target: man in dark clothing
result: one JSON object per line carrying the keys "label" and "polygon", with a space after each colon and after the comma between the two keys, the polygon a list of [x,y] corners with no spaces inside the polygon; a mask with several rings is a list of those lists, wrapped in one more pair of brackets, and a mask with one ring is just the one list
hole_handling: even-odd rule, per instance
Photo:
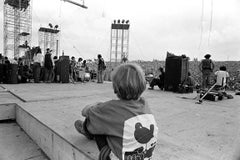
{"label": "man in dark clothing", "polygon": [[53,62],[51,52],[50,54],[51,50],[48,48],[47,47],[47,51],[44,58],[44,66],[45,70],[44,75],[44,81],[47,82],[51,82],[52,80],[53,71],[53,67],[54,63]]}
{"label": "man in dark clothing", "polygon": [[106,66],[104,60],[105,59],[103,59],[101,54],[98,54],[98,59],[97,63],[98,67],[97,79],[97,83],[103,83],[103,73],[106,68]]}
{"label": "man in dark clothing", "polygon": [[150,87],[147,89],[153,90],[155,85],[159,85],[158,86],[162,91],[164,88],[164,81],[165,73],[162,67],[159,68],[160,74],[154,78],[153,79],[150,83]]}
{"label": "man in dark clothing", "polygon": [[4,64],[4,56],[3,58],[2,54],[0,54],[0,64]]}
{"label": "man in dark clothing", "polygon": [[5,61],[3,56],[2,55],[1,53],[0,55],[0,82],[1,84],[4,80],[5,75],[4,74],[4,70],[5,66],[4,65],[4,61]]}
{"label": "man in dark clothing", "polygon": [[210,83],[210,79],[214,69],[214,64],[210,58],[211,56],[210,54],[206,54],[204,57],[206,58],[202,60],[199,65],[199,68],[202,73],[202,88],[205,89],[209,87]]}
{"label": "man in dark clothing", "polygon": [[54,82],[59,82],[60,80],[60,74],[58,73],[59,71],[58,72],[59,68],[59,63],[58,65],[59,61],[59,60],[57,56],[54,56],[53,59],[54,63],[54,67],[53,71],[54,73],[54,77],[53,78]]}

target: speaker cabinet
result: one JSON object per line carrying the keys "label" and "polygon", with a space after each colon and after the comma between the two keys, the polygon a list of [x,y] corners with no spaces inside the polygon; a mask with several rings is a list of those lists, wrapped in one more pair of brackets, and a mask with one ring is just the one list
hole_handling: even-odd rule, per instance
{"label": "speaker cabinet", "polygon": [[17,84],[18,82],[18,64],[8,64],[7,67],[7,74],[6,76],[8,85],[9,84]]}
{"label": "speaker cabinet", "polygon": [[60,56],[59,59],[59,63],[57,71],[60,75],[60,82],[65,83],[69,83],[69,67],[70,63],[69,56]]}
{"label": "speaker cabinet", "polygon": [[165,64],[165,80],[164,87],[166,91],[172,91],[176,92],[178,89],[179,84],[181,84],[188,75],[189,65],[188,58],[187,58],[180,56],[175,56],[171,57],[167,57]]}
{"label": "speaker cabinet", "polygon": [[5,67],[6,69],[5,64],[0,64],[0,83],[3,83],[5,78]]}

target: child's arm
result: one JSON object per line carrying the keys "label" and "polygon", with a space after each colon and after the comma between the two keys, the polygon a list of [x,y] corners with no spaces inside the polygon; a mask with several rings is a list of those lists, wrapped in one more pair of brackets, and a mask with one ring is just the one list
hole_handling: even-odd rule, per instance
{"label": "child's arm", "polygon": [[87,117],[89,109],[92,107],[93,107],[101,103],[102,102],[96,102],[98,103],[91,104],[84,107],[82,111],[82,116]]}

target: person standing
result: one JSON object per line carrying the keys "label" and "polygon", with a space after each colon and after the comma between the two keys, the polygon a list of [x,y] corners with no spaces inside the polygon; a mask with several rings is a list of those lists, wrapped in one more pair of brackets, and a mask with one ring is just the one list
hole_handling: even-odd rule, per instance
{"label": "person standing", "polygon": [[82,80],[82,76],[81,76],[83,72],[82,69],[82,60],[83,60],[81,57],[77,59],[79,60],[76,62],[76,80],[81,81]]}
{"label": "person standing", "polygon": [[83,62],[82,63],[83,59],[81,57],[77,59],[79,60],[76,62],[76,67],[79,68],[81,67]]}
{"label": "person standing", "polygon": [[0,52],[0,64],[4,64],[4,58]]}
{"label": "person standing", "polygon": [[70,80],[72,83],[76,83],[74,82],[77,81],[77,80],[76,76],[77,78],[76,73],[76,61],[74,56],[72,56],[70,62],[70,71],[69,69],[70,75]]}
{"label": "person standing", "polygon": [[4,58],[0,52],[0,84],[4,82],[4,76],[5,78],[4,71]]}
{"label": "person standing", "polygon": [[33,71],[34,83],[39,83],[40,81],[41,65],[42,67],[43,61],[43,57],[40,47],[37,47],[37,50],[35,54],[34,53],[33,62],[34,62],[33,67]]}
{"label": "person standing", "polygon": [[98,67],[96,68],[98,68],[97,77],[97,83],[103,83],[103,73],[106,67],[105,64],[104,59],[103,59],[101,54],[98,54],[97,58],[98,56],[97,63]]}
{"label": "person standing", "polygon": [[50,54],[51,50],[48,48],[47,48],[44,60],[44,69],[45,67],[44,80],[46,82],[51,82],[52,78],[53,66],[54,65],[51,53]]}
{"label": "person standing", "polygon": [[54,66],[53,71],[54,75],[53,73],[54,76],[52,77],[54,82],[59,82],[60,80],[60,76],[58,73],[59,68],[58,70],[59,64],[58,66],[59,60],[57,56],[54,56],[53,58]]}
{"label": "person standing", "polygon": [[211,56],[210,54],[206,54],[204,57],[206,58],[202,60],[199,65],[199,68],[202,73],[202,88],[205,89],[209,87],[210,83],[210,79],[213,72],[215,66],[214,65],[214,64],[210,58]]}

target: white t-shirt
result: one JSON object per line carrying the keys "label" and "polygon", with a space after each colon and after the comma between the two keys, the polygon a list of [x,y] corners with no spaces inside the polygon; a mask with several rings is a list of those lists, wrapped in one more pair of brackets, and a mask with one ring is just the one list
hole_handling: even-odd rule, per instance
{"label": "white t-shirt", "polygon": [[229,73],[227,71],[223,71],[219,70],[220,71],[216,71],[215,74],[217,76],[217,80],[216,85],[225,86],[226,84],[226,80],[228,76],[229,78]]}
{"label": "white t-shirt", "polygon": [[43,60],[44,58],[42,54],[40,53],[36,53],[38,54],[34,55],[33,60],[35,62],[40,63],[41,67],[43,64]]}

